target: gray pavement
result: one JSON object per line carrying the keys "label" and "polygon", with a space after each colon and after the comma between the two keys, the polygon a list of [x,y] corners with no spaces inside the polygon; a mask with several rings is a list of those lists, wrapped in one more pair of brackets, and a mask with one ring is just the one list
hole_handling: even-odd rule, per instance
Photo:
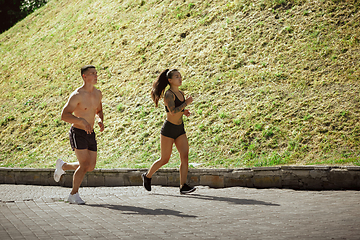
{"label": "gray pavement", "polygon": [[85,187],[80,189],[80,196],[86,201],[86,205],[72,205],[65,202],[71,189],[57,186],[11,185],[2,184],[0,188],[0,239],[142,239],[302,239],[360,239],[360,191],[298,191],[286,189],[266,189],[244,188],[239,187],[215,189],[200,186],[194,194],[180,195],[178,188],[153,186],[153,192],[146,192],[141,186],[127,187]]}

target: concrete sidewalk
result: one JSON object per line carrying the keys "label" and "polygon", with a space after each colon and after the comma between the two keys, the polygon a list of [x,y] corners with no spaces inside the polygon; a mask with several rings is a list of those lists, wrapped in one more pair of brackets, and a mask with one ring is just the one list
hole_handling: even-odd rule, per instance
{"label": "concrete sidewalk", "polygon": [[359,239],[360,233],[360,191],[296,191],[288,189],[262,189],[235,187],[216,189],[200,186],[194,194],[188,195],[180,195],[178,187],[167,187],[153,186],[153,192],[146,192],[142,186],[118,187],[85,187],[80,189],[80,195],[86,201],[86,205],[72,205],[65,202],[71,189],[65,187],[55,186],[14,185],[0,184],[0,239],[111,239],[255,239]]}

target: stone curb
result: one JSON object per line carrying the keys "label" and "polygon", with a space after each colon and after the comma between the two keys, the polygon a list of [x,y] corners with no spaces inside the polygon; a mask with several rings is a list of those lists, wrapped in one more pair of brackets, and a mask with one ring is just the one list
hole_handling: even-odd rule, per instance
{"label": "stone curb", "polygon": [[[262,167],[231,169],[189,169],[188,178],[188,183],[195,186],[200,185],[216,188],[233,187],[276,188],[286,188],[300,190],[360,190],[360,167],[356,166],[282,166],[278,167]],[[0,168],[0,184],[15,184],[34,185],[57,186],[71,187],[73,171],[69,171],[61,178],[60,182],[55,182],[53,178],[54,169],[4,168]],[[83,187],[94,187],[107,186],[111,187],[120,186],[142,186],[141,173],[146,172],[148,169],[97,169],[92,172],[87,173],[82,184]],[[153,175],[152,182],[153,185],[171,186],[179,186],[179,173],[178,169],[165,169],[160,169]]]}

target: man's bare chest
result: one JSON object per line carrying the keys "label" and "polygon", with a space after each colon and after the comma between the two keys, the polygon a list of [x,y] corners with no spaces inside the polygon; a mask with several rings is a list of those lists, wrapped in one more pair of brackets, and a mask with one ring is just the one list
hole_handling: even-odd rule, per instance
{"label": "man's bare chest", "polygon": [[87,94],[83,96],[77,107],[78,112],[79,111],[88,112],[96,111],[99,106],[100,102],[100,98],[99,97],[88,94]]}

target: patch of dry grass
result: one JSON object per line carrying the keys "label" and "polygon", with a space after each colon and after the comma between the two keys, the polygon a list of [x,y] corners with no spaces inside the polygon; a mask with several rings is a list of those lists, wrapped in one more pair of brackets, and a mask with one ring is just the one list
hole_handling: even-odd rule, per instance
{"label": "patch of dry grass", "polygon": [[[2,115],[0,119],[0,166],[29,167],[52,167],[57,157],[72,161],[74,157],[67,140],[68,125],[60,121],[60,112],[70,93],[81,84],[79,69],[84,64],[96,64],[99,74],[98,88],[103,90],[106,131],[98,133],[99,159],[97,168],[131,167],[147,167],[159,157],[159,135],[164,116],[163,107],[155,108],[149,94],[152,83],[162,69],[175,67],[181,69],[184,77],[183,90],[193,95],[195,101],[190,108],[193,114],[185,123],[190,145],[190,162],[202,163],[201,167],[234,167],[288,164],[360,164],[359,139],[360,134],[359,113],[360,96],[359,91],[359,38],[359,3],[355,1],[292,1],[288,0],[188,1],[109,1],[105,3],[99,0],[65,1],[52,1],[0,36],[0,94]],[[178,166],[179,159],[174,148],[173,160],[168,166]]]}

